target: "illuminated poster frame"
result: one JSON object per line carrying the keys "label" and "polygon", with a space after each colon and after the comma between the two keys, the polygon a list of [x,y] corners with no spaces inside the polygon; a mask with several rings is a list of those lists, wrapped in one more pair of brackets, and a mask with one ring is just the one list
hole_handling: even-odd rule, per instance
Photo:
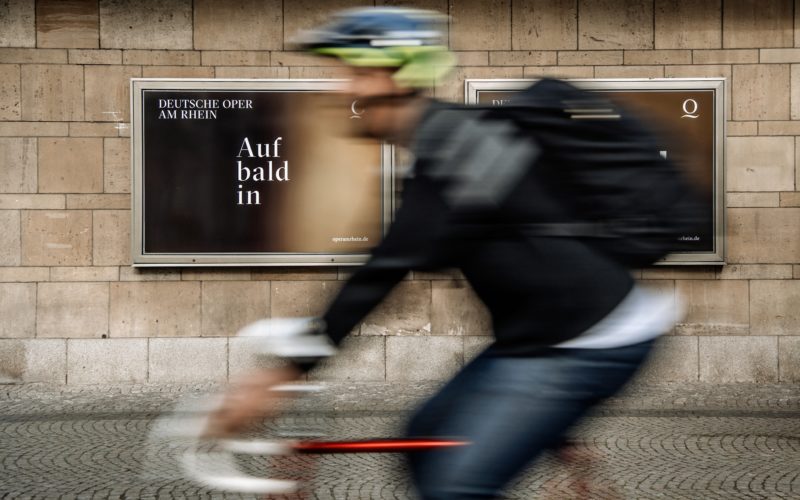
{"label": "illuminated poster frame", "polygon": [[[365,262],[369,256],[368,251],[360,253],[228,251],[179,251],[175,252],[145,251],[146,228],[146,185],[144,181],[145,167],[145,123],[144,96],[147,91],[160,92],[178,91],[197,92],[292,92],[335,92],[341,89],[343,80],[235,79],[187,79],[165,78],[131,78],[131,105],[132,221],[131,231],[132,263],[133,267],[200,266],[310,266],[353,265]],[[377,145],[380,162],[380,215],[380,237],[386,233],[394,212],[394,152],[391,145]],[[360,112],[354,102],[352,113],[356,115]]]}
{"label": "illuminated poster frame", "polygon": [[[722,78],[676,78],[674,79],[571,79],[567,81],[583,89],[602,92],[623,92],[627,91],[646,92],[710,92],[714,108],[712,120],[713,126],[710,139],[713,140],[713,161],[708,166],[711,170],[712,209],[713,228],[712,232],[713,248],[708,251],[695,251],[674,253],[659,261],[656,265],[725,265],[725,194],[724,151],[726,119],[726,80]],[[481,94],[511,92],[522,90],[530,86],[536,79],[467,79],[465,83],[465,103],[470,104],[486,104],[481,101]],[[698,110],[692,110],[692,102],[688,102],[689,109],[677,110],[681,113],[692,115]]]}

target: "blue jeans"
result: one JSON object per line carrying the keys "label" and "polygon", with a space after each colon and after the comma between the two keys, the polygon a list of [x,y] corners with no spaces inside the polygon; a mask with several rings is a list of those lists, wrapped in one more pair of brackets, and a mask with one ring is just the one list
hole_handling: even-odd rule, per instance
{"label": "blue jeans", "polygon": [[409,456],[410,467],[417,490],[425,500],[486,499],[498,497],[504,486],[546,449],[558,446],[565,434],[590,408],[619,391],[632,376],[651,350],[653,341],[612,349],[548,349],[534,357],[493,357],[486,351],[470,363],[436,395],[418,411],[409,424],[408,435],[416,437],[453,437],[470,441],[471,445],[465,447],[414,453]]}

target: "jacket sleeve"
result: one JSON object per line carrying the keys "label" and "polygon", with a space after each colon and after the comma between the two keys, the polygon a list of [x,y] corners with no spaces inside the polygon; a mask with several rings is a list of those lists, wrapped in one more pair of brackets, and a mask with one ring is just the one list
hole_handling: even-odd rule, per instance
{"label": "jacket sleeve", "polygon": [[340,291],[322,318],[325,322],[327,335],[337,344],[376,306],[380,303],[393,288],[411,269],[432,266],[446,246],[444,241],[448,215],[446,209],[431,180],[409,179],[404,187],[402,207],[396,212],[395,219],[383,241],[374,249],[371,258],[353,274]]}

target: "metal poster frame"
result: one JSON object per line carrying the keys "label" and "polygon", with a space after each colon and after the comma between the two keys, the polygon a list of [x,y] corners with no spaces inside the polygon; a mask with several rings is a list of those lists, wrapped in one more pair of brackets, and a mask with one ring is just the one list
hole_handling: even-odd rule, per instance
{"label": "metal poster frame", "polygon": [[[132,201],[131,247],[132,265],[136,267],[247,266],[323,266],[354,265],[366,262],[370,254],[288,253],[271,252],[267,253],[144,253],[144,194],[143,93],[149,90],[251,91],[258,92],[314,92],[327,91],[334,92],[340,90],[344,80],[322,79],[193,79],[171,78],[133,78],[131,82],[131,127]],[[386,233],[394,213],[394,148],[384,143],[381,147],[381,224],[382,234]]]}
{"label": "metal poster frame", "polygon": [[[708,90],[713,92],[714,113],[713,208],[714,227],[713,244],[713,252],[682,252],[669,255],[657,263],[657,265],[725,265],[726,228],[725,201],[724,145],[726,134],[726,78],[663,78],[661,79],[567,79],[571,83],[586,90],[622,91],[627,90],[654,91]],[[470,104],[478,104],[480,92],[512,91],[526,89],[536,79],[466,79],[465,84],[465,103]]]}

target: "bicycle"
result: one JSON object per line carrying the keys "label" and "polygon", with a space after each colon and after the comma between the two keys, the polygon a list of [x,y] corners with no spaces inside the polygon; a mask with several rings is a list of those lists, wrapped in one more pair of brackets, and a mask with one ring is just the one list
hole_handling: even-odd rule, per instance
{"label": "bicycle", "polygon": [[[348,440],[319,438],[320,433],[306,431],[299,436],[276,439],[211,439],[204,437],[210,415],[219,408],[223,400],[222,394],[196,401],[186,399],[180,402],[172,413],[159,419],[151,435],[181,443],[180,469],[184,476],[205,487],[230,492],[274,496],[296,495],[291,498],[303,498],[303,480],[273,477],[274,472],[267,467],[262,476],[251,475],[242,470],[237,461],[236,456],[259,456],[277,458],[304,455],[354,454],[363,453],[409,453],[468,446],[469,442],[455,438],[381,438]],[[295,349],[286,344],[286,339],[303,329],[305,320],[262,320],[242,329],[237,335],[262,338],[261,351],[269,355],[285,355]],[[563,440],[554,452],[560,463],[574,469],[576,498],[594,498],[592,480],[577,467],[581,461],[593,462],[594,458],[583,453],[581,444],[571,440]],[[296,383],[273,387],[275,391],[298,394],[314,394],[324,390],[321,385]],[[312,476],[313,470],[300,471],[307,476]],[[305,483],[311,478],[304,477]]]}

